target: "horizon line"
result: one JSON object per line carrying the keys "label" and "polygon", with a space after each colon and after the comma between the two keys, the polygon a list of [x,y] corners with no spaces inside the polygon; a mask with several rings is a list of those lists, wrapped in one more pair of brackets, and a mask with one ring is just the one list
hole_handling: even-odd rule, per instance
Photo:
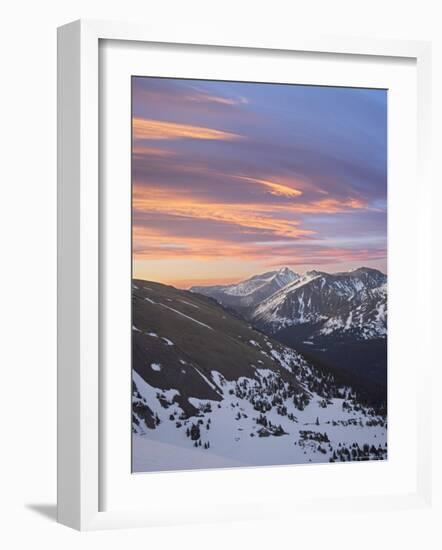
{"label": "horizon line", "polygon": [[230,282],[226,283],[200,284],[193,284],[185,288],[177,286],[175,284],[137,277],[132,276],[131,281],[143,281],[149,283],[161,284],[182,290],[188,290],[195,286],[207,287],[214,286],[228,286],[238,284],[251,278],[268,273],[275,273],[288,269],[300,277],[307,275],[308,273],[315,272],[328,275],[337,275],[355,272],[359,270],[369,270],[378,272],[387,277],[389,275],[380,269],[362,266],[344,271],[339,271],[331,272],[318,269],[310,269],[303,272],[294,271],[293,269],[286,265],[278,269],[266,271],[258,273],[253,273],[240,279],[236,278]]}

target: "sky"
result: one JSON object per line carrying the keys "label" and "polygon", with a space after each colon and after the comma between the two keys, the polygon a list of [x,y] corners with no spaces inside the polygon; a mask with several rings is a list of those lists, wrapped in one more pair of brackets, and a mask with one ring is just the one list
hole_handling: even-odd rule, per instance
{"label": "sky", "polygon": [[132,77],[132,204],[133,276],[186,288],[194,284],[228,284],[253,275],[287,266],[299,273],[314,269],[330,272],[344,271],[362,266],[377,268],[386,273],[387,239],[387,90],[296,85]]}

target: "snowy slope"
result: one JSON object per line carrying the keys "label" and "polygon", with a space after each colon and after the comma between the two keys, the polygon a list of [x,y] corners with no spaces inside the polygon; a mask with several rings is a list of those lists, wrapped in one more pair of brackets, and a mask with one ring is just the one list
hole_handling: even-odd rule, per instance
{"label": "snowy slope", "polygon": [[134,350],[133,395],[133,471],[142,471],[318,462],[378,459],[386,459],[386,418],[358,402],[353,390],[337,383],[331,374],[319,371],[306,362],[297,352],[278,343],[231,315],[211,300],[195,294],[150,282],[136,281],[133,293],[133,346]]}
{"label": "snowy slope", "polygon": [[364,289],[350,300],[347,306],[339,309],[336,314],[328,318],[319,331],[319,334],[328,335],[338,331],[339,332],[353,334],[362,339],[370,339],[379,337],[383,337],[387,335],[387,288],[385,283],[379,287],[372,289]]}

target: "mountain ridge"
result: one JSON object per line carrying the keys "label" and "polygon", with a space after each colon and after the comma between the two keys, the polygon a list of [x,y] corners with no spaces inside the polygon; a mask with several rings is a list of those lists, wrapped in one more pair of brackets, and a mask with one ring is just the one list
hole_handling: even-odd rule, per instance
{"label": "mountain ridge", "polygon": [[379,270],[367,267],[360,267],[349,271],[330,273],[318,270],[311,270],[301,275],[295,273],[287,267],[278,270],[252,276],[245,280],[229,285],[199,286],[191,287],[190,291],[213,298],[222,305],[236,311],[265,332],[274,333],[289,326],[323,323],[322,334],[330,334],[334,331],[352,333],[357,338],[366,339],[386,336],[387,294],[387,276]]}
{"label": "mountain ridge", "polygon": [[286,266],[281,269],[253,275],[247,279],[228,285],[194,286],[190,288],[190,292],[197,293],[212,297],[225,306],[233,306],[243,309],[256,307],[257,304],[288,284],[299,278],[299,275]]}
{"label": "mountain ridge", "polygon": [[[387,276],[378,270],[370,268],[360,268],[347,272],[329,273],[311,270],[298,280],[289,284],[264,300],[249,316],[261,328],[273,333],[289,326],[305,324],[329,323],[325,329],[329,334],[335,330],[346,331],[353,331],[356,337],[365,338],[386,335],[386,324]],[[376,318],[376,307],[379,314]],[[366,329],[370,324],[370,330]]]}

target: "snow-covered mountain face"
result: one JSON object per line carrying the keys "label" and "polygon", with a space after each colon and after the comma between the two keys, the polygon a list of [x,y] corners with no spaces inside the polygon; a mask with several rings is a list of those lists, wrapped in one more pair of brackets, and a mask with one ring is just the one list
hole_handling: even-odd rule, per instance
{"label": "snow-covered mountain face", "polygon": [[256,275],[248,279],[235,284],[227,285],[205,286],[195,286],[190,289],[191,292],[202,294],[216,299],[220,304],[234,308],[242,312],[246,309],[254,308],[264,300],[285,286],[299,279],[299,275],[295,273],[287,267],[278,270]]}
{"label": "snow-covered mountain face", "polygon": [[386,283],[373,289],[364,289],[355,296],[349,300],[347,304],[339,309],[334,316],[329,317],[319,330],[319,334],[328,335],[336,332],[340,332],[366,340],[387,336],[387,290]]}
{"label": "snow-covered mountain face", "polygon": [[274,293],[256,307],[251,316],[253,323],[267,333],[274,334],[284,328],[300,325],[312,325],[315,335],[328,335],[340,333],[359,339],[372,339],[386,336],[387,328],[387,277],[379,271],[367,268],[361,268],[350,272],[330,274],[316,271],[311,271]]}
{"label": "snow-covered mountain face", "polygon": [[[274,280],[276,273],[289,273],[287,269],[256,276],[240,284],[222,288],[222,292],[213,291],[217,287],[197,289],[201,293],[206,293],[224,306],[234,310],[259,330],[293,349],[299,351],[313,363],[319,365],[340,376],[370,402],[380,406],[386,403],[387,389],[387,276],[376,269],[362,267],[351,271],[330,274],[320,271],[310,271],[301,276],[296,275],[278,279],[280,287],[270,294],[271,288],[267,285],[262,286],[268,295],[264,298],[256,289],[249,306],[241,302],[242,296],[230,295],[226,292],[239,292],[261,285],[263,281]],[[288,278],[293,279],[283,285]]]}
{"label": "snow-covered mountain face", "polygon": [[360,402],[352,388],[340,382],[329,372],[317,368],[295,351],[274,340],[233,315],[210,298],[157,283],[135,280],[133,284],[133,386],[132,390],[133,450],[133,471],[142,471],[360,460],[381,460],[387,457],[387,417]]}

